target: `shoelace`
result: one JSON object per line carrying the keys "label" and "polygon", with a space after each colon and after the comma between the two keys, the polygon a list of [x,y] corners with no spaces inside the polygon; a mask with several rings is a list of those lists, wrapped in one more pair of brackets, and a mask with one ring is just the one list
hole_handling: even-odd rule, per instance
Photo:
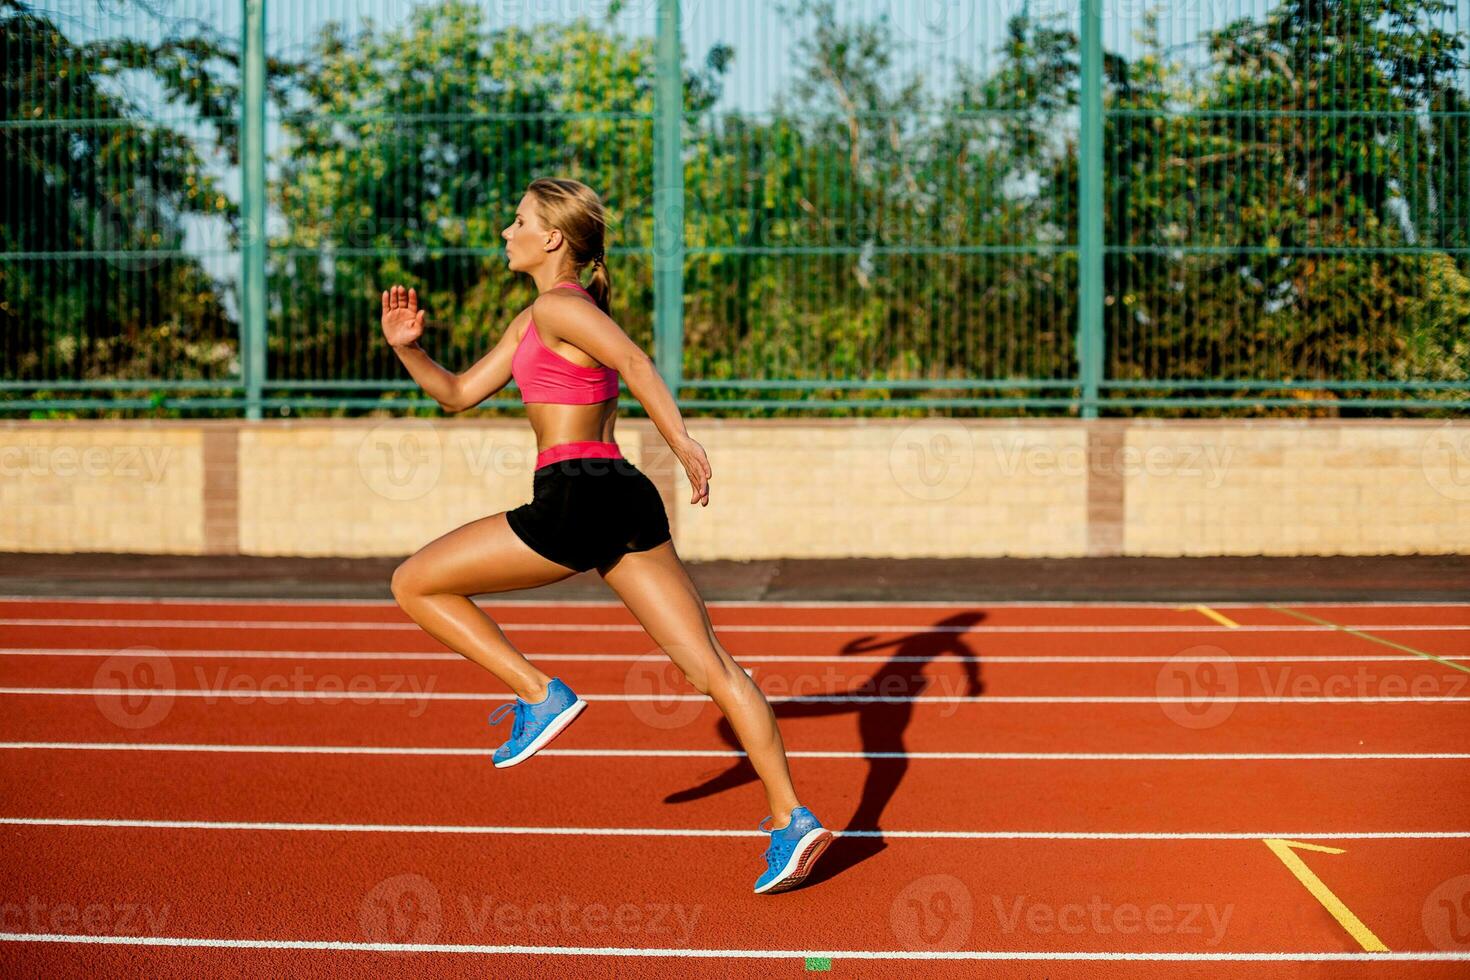
{"label": "shoelace", "polygon": [[504,717],[507,712],[513,712],[513,721],[511,733],[512,740],[522,737],[528,712],[523,709],[527,706],[518,698],[513,701],[499,706],[489,717],[489,724],[498,725]]}
{"label": "shoelace", "polygon": [[771,834],[771,839],[765,854],[765,858],[769,867],[777,867],[784,863],[789,849],[789,842],[778,836],[779,831],[768,830],[766,825],[773,820],[773,816],[767,816],[758,825],[758,831]]}

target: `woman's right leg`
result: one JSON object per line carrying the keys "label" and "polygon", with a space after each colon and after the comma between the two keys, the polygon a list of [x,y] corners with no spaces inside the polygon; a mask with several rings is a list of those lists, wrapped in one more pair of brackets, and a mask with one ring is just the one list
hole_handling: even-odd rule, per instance
{"label": "woman's right leg", "polygon": [[429,543],[401,564],[392,576],[392,591],[401,608],[427,632],[448,647],[490,671],[525,702],[540,702],[545,696],[550,677],[539,670],[511,644],[497,625],[468,596],[530,588],[558,581],[575,574],[574,570],[546,559],[530,548],[508,525],[503,512],[465,525]]}
{"label": "woman's right leg", "polygon": [[761,690],[717,640],[703,601],[669,541],[646,551],[627,553],[600,573],[663,651],[679,667],[697,690],[710,696],[725,715],[765,787],[774,828],[784,827],[799,802],[792,784],[783,743],[774,713]]}

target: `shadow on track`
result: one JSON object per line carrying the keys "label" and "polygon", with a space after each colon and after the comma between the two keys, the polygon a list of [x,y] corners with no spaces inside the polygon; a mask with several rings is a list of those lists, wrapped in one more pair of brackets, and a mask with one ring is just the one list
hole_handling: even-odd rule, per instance
{"label": "shadow on track", "polygon": [[[845,703],[788,701],[771,705],[779,721],[850,714],[856,715],[863,753],[868,754],[868,770],[859,802],[843,830],[879,830],[874,837],[838,837],[808,880],[808,885],[833,877],[882,851],[887,845],[881,834],[881,817],[907,772],[905,733],[914,713],[914,700],[891,702]],[[978,610],[963,610],[932,624],[931,630],[884,641],[868,636],[849,641],[839,651],[845,656],[893,648],[893,656],[857,686],[838,693],[912,699],[919,696],[931,682],[923,673],[927,664],[948,653],[962,659],[966,687],[955,694],[978,697],[984,690],[978,662],[962,631],[982,621],[987,614]],[[695,786],[668,795],[664,802],[675,803],[700,799],[756,781],[758,777],[747,759],[741,758],[735,765]],[[727,721],[720,719],[717,732],[730,749],[741,749]]]}

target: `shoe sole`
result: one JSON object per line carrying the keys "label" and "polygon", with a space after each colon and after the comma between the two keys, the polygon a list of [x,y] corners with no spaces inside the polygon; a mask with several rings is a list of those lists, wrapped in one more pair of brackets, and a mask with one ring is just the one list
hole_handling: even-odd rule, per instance
{"label": "shoe sole", "polygon": [[543,731],[516,755],[493,763],[496,768],[508,768],[523,762],[548,744],[570,724],[587,706],[587,702],[579,699],[560,713]]}
{"label": "shoe sole", "polygon": [[831,832],[823,828],[815,828],[807,833],[798,844],[786,865],[775,878],[764,886],[755,889],[755,894],[764,894],[783,891],[793,888],[802,882],[810,873],[816,861],[833,840]]}

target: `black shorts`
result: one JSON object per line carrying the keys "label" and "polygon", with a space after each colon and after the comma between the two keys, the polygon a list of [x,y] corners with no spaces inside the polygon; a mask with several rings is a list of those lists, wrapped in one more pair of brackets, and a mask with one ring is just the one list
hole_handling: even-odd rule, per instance
{"label": "black shorts", "polygon": [[535,470],[532,501],[505,512],[510,527],[528,546],[547,559],[580,572],[610,564],[627,552],[648,550],[671,539],[665,507],[652,481],[626,459],[574,458],[552,463]]}

